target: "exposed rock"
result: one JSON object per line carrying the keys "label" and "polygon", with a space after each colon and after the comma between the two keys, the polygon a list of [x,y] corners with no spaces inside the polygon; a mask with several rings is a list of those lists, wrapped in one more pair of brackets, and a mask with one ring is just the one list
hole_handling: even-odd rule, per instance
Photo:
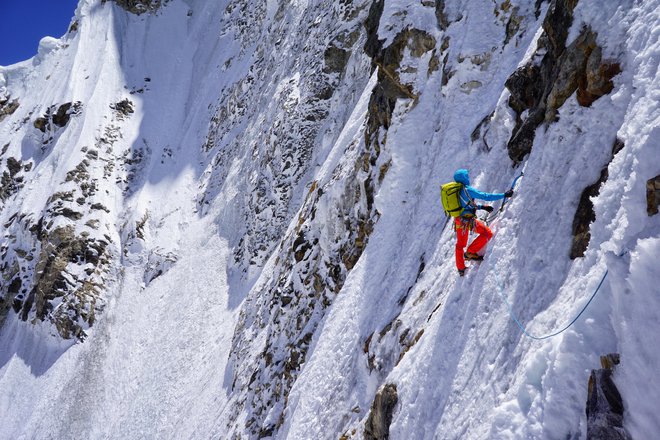
{"label": "exposed rock", "polygon": [[[134,14],[139,15],[146,12],[154,12],[158,10],[163,4],[167,3],[167,0],[109,0],[115,2],[119,6],[125,10],[129,12]],[[107,0],[102,0],[102,4],[106,2]]]}
{"label": "exposed rock", "polygon": [[547,122],[553,120],[557,109],[564,103],[567,98],[577,91],[576,97],[580,106],[590,106],[594,101],[610,92],[614,87],[612,78],[620,72],[620,65],[615,62],[602,62],[602,49],[597,45],[596,34],[586,27],[578,37],[564,52],[560,60],[559,72],[547,101],[548,110],[545,118]]}
{"label": "exposed rock", "polygon": [[78,31],[79,26],[79,22],[80,21],[76,20],[72,22],[68,30],[68,33],[74,33]]}
{"label": "exposed rock", "polygon": [[370,413],[365,424],[364,438],[367,440],[385,440],[389,439],[389,428],[391,424],[393,415],[398,399],[397,387],[393,384],[386,384],[376,395],[372,404]]}
{"label": "exposed rock", "polygon": [[[510,158],[516,163],[520,162],[531,150],[536,128],[544,121],[546,110],[546,98],[553,86],[558,73],[558,67],[559,60],[565,49],[565,44],[569,29],[572,23],[573,10],[577,0],[553,0],[549,7],[543,23],[544,32],[539,39],[537,51],[545,52],[540,63],[536,63],[532,60],[526,65],[518,68],[504,84],[511,93],[510,105],[517,113],[517,121],[507,146]],[[521,116],[526,110],[528,114],[524,120]]]}
{"label": "exposed rock", "polygon": [[420,339],[424,333],[424,329],[419,330],[414,337],[410,338],[410,333],[408,328],[399,338],[399,343],[401,344],[402,348],[401,352],[397,361],[397,365],[402,360],[405,355]]}
{"label": "exposed rock", "polygon": [[118,119],[122,120],[126,117],[134,113],[134,109],[132,101],[125,99],[109,106],[117,113]]}
{"label": "exposed rock", "polygon": [[6,164],[7,170],[3,172],[2,176],[0,178],[0,200],[5,201],[14,194],[25,185],[25,180],[22,172],[31,170],[32,162],[24,163],[12,157],[7,157]]}
{"label": "exposed rock", "polygon": [[[359,58],[354,66],[350,54],[355,53],[364,42],[363,20],[370,3],[336,2],[336,9],[341,16],[355,16],[351,11],[360,10],[353,23],[339,26],[338,35],[321,35],[329,42],[324,46],[309,46],[304,40],[299,43],[304,48],[297,63],[308,63],[313,76],[284,74],[272,103],[283,108],[269,125],[254,124],[263,132],[266,141],[247,145],[253,158],[258,158],[259,164],[250,167],[252,191],[246,204],[245,230],[236,246],[237,267],[258,267],[264,264],[264,258],[276,253],[275,272],[263,287],[249,294],[256,304],[239,317],[230,355],[230,363],[250,367],[234,369],[233,387],[242,397],[236,404],[236,408],[245,408],[249,416],[234,422],[244,424],[250,438],[270,435],[274,437],[285,420],[288,396],[309,355],[312,337],[365,247],[375,219],[374,195],[382,165],[376,145],[357,140],[348,146],[350,159],[337,168],[337,172],[348,177],[325,182],[323,188],[313,181],[302,204],[291,199],[302,178],[311,175],[305,172],[314,164],[312,155],[318,145],[318,134],[330,110],[329,99],[338,87],[351,88],[357,71],[361,82],[369,77],[368,66]],[[252,103],[261,99],[254,84],[264,75],[258,62],[225,100],[212,119],[206,147],[212,149],[218,140],[225,143],[224,136],[235,121],[240,122],[254,111]],[[215,169],[229,169],[231,165],[222,162],[235,147],[237,155],[246,148],[246,144],[237,142],[218,151]],[[307,31],[310,39],[317,32],[319,25],[311,22]],[[288,230],[294,212],[298,212],[298,221]],[[254,340],[244,335],[256,332],[264,336]],[[351,84],[340,80],[345,75],[352,75]],[[334,219],[329,226],[325,220],[327,215]],[[322,217],[316,218],[317,210],[324,212]],[[291,29],[282,29],[283,35],[288,35]],[[211,178],[220,184],[223,178]],[[351,69],[346,68],[345,62],[351,63]],[[329,187],[332,195],[324,195]],[[287,10],[283,3],[279,10]]]}
{"label": "exposed rock", "polygon": [[[63,127],[69,122],[71,113],[72,106],[73,104],[69,102],[61,105],[52,117],[52,121],[55,125],[59,127]],[[80,109],[79,108],[74,110]]]}
{"label": "exposed rock", "polygon": [[580,199],[574,218],[572,227],[573,231],[573,239],[570,257],[572,259],[583,257],[591,238],[589,227],[592,222],[596,219],[591,198],[597,196],[601,185],[606,178],[607,174],[605,169],[605,173],[601,173],[599,180],[593,184],[588,186],[582,193]]}
{"label": "exposed rock", "polygon": [[581,76],[578,86],[576,98],[581,106],[589,106],[597,99],[611,92],[614,86],[612,78],[622,71],[618,62],[602,61],[602,50],[599,46],[595,46],[591,52],[587,61],[585,75]]}
{"label": "exposed rock", "polygon": [[524,17],[518,14],[519,10],[519,7],[514,7],[512,10],[506,25],[506,34],[504,42],[505,45],[519,32],[522,21]]}
{"label": "exposed rock", "polygon": [[[378,38],[378,29],[384,6],[384,0],[374,0],[371,5],[367,18],[364,23],[364,25],[367,35],[367,39],[364,48],[365,53],[373,59],[382,49],[383,41]],[[376,68],[375,64],[373,67]]]}
{"label": "exposed rock", "polygon": [[436,53],[436,49],[433,49],[431,57],[427,71],[427,76],[431,76],[431,74],[439,70],[440,68],[440,60]]}
{"label": "exposed rock", "polygon": [[33,126],[37,129],[39,130],[43,133],[45,133],[48,127],[48,119],[45,117],[39,117],[34,121]]}
{"label": "exposed rock", "polygon": [[21,161],[16,159],[10,156],[7,160],[7,168],[9,171],[11,177],[13,177],[18,173],[21,171],[22,167]]}
{"label": "exposed rock", "polygon": [[100,210],[104,211],[108,213],[111,211],[101,203],[95,203],[90,206],[91,211],[92,210]]}
{"label": "exposed rock", "polygon": [[10,96],[5,98],[0,98],[0,122],[10,115],[14,113],[18,109],[19,105],[18,99],[10,100]]}
{"label": "exposed rock", "polygon": [[579,81],[585,73],[588,58],[591,52],[596,46],[595,34],[587,27],[563,53],[559,61],[558,72],[553,81],[551,90],[547,97],[546,105],[547,107],[545,118],[546,122],[552,122],[555,118],[556,112],[571,95],[577,90]]}
{"label": "exposed rock", "polygon": [[73,210],[67,207],[64,207],[60,209],[53,212],[54,215],[64,216],[65,217],[75,221],[76,220],[80,220],[83,216],[83,214],[79,212]]}
{"label": "exposed rock", "polygon": [[409,49],[412,57],[419,57],[435,48],[436,40],[432,35],[417,29],[405,29],[396,35],[391,45],[383,49],[383,40],[378,40],[377,35],[378,21],[382,12],[382,2],[375,1],[372,5],[369,17],[365,24],[368,35],[365,51],[372,59],[373,66],[378,67],[378,82],[374,89],[369,104],[368,127],[365,134],[368,143],[379,142],[378,136],[380,128],[388,129],[397,99],[404,98],[417,100],[411,84],[402,83],[399,72],[405,49]]}
{"label": "exposed rock", "polygon": [[543,92],[541,78],[541,68],[533,64],[527,64],[514,71],[510,77],[506,80],[505,85],[510,93],[509,102],[509,106],[519,114],[525,110],[539,105],[541,101]]}
{"label": "exposed rock", "polygon": [[655,215],[659,213],[660,199],[660,175],[648,180],[646,186],[647,212],[649,216]]}
{"label": "exposed rock", "polygon": [[573,11],[579,0],[552,0],[550,4],[545,18],[542,25],[547,43],[547,47],[555,60],[559,58],[565,49],[565,45],[568,34],[573,18]]}
{"label": "exposed rock", "polygon": [[[7,290],[2,290],[4,304],[11,304],[21,319],[27,321],[49,321],[53,323],[61,337],[68,339],[75,338],[82,340],[85,336],[85,329],[94,323],[96,313],[102,309],[103,303],[99,296],[104,278],[98,274],[102,267],[108,264],[106,251],[109,241],[90,238],[85,232],[76,237],[74,225],[57,227],[50,231],[44,226],[42,217],[39,222],[33,225],[26,225],[39,243],[30,252],[19,249],[15,250],[13,260],[9,260],[9,267],[16,267],[15,271],[7,270],[8,265],[4,254],[3,277],[13,279]],[[31,262],[33,252],[37,256],[36,264],[23,267],[22,258]],[[84,272],[73,266],[85,267]]]}
{"label": "exposed rock", "polygon": [[490,124],[495,111],[484,117],[471,133],[471,141],[475,142],[481,139],[485,151],[490,151],[491,148],[486,139],[486,137],[490,129]]}
{"label": "exposed rock", "polygon": [[442,31],[446,31],[450,23],[446,13],[445,12],[445,0],[435,0],[435,13],[438,25]]}
{"label": "exposed rock", "polygon": [[341,48],[331,45],[325,51],[324,56],[325,66],[323,70],[326,73],[342,73],[350,57],[350,52],[345,49]]}
{"label": "exposed rock", "polygon": [[583,28],[579,36],[566,48],[565,44],[572,21],[573,10],[578,0],[553,0],[549,8],[543,23],[543,33],[539,39],[537,52],[542,58],[540,62],[532,60],[514,72],[505,84],[511,94],[509,104],[517,113],[517,121],[507,146],[510,158],[517,164],[531,151],[536,128],[543,122],[550,123],[556,119],[558,110],[571,95],[576,92],[579,105],[588,106],[595,100],[611,91],[613,87],[612,77],[621,71],[617,62],[602,62],[602,52],[596,41],[597,35],[588,27]]}
{"label": "exposed rock", "polygon": [[601,369],[591,371],[588,386],[588,395],[586,407],[587,423],[587,439],[596,440],[629,440],[632,438],[623,427],[624,411],[624,405],[620,394],[612,378],[615,366],[620,363],[619,354],[609,354],[601,357]]}
{"label": "exposed rock", "polygon": [[32,125],[44,134],[47,130],[51,130],[57,127],[63,128],[67,125],[72,115],[76,115],[79,114],[82,108],[82,103],[78,101],[74,103],[69,102],[59,106],[52,106],[48,108],[44,116],[37,118]]}
{"label": "exposed rock", "polygon": [[145,230],[147,226],[147,221],[149,220],[150,216],[150,212],[147,210],[140,219],[136,223],[135,231],[135,235],[138,239],[145,240]]}
{"label": "exposed rock", "polygon": [[590,225],[596,218],[591,198],[598,196],[601,185],[608,179],[608,168],[609,164],[617,153],[624,147],[624,142],[617,138],[614,143],[612,149],[612,154],[609,162],[602,169],[598,180],[594,184],[590,185],[582,192],[574,218],[572,228],[573,238],[572,247],[570,253],[570,258],[574,259],[579,257],[583,257],[590,241]]}

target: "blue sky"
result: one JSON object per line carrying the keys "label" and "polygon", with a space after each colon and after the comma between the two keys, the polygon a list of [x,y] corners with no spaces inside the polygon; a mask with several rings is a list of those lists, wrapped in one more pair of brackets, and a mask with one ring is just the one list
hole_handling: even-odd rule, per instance
{"label": "blue sky", "polygon": [[58,38],[65,34],[79,0],[0,0],[0,65],[8,65],[31,58],[36,55],[39,40],[45,36],[52,36]]}

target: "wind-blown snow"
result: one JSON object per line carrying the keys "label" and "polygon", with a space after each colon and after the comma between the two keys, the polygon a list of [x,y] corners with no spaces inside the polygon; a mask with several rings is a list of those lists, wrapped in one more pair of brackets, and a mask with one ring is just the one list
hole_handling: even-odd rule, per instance
{"label": "wind-blown snow", "polygon": [[[646,181],[660,173],[659,1],[612,5],[580,0],[568,41],[575,39],[583,22],[593,26],[605,57],[618,60],[622,67],[612,92],[583,108],[572,95],[560,108],[557,122],[537,128],[533,149],[520,166],[514,169],[505,147],[516,120],[503,84],[517,67],[533,56],[545,8],[535,18],[533,6],[510,1],[524,18],[519,33],[504,46],[506,16],[500,2],[447,2],[448,30],[438,28],[435,8],[410,1],[385,1],[378,34],[388,46],[406,26],[427,31],[440,44],[448,36],[451,79],[443,86],[442,68],[428,75],[431,54],[425,54],[408,77],[420,99],[397,101],[381,154],[392,159],[373,202],[379,217],[362,255],[315,329],[307,355],[287,398],[274,403],[266,421],[278,427],[273,438],[314,439],[361,438],[375,393],[385,383],[397,384],[398,401],[390,428],[391,439],[561,439],[586,437],[586,381],[604,353],[622,354],[614,378],[625,404],[625,426],[635,439],[653,438],[660,430],[658,386],[654,386],[660,360],[654,341],[659,330],[660,218],[646,213]],[[332,207],[358,157],[354,146],[363,142],[369,99],[378,79],[365,53],[352,52],[327,106],[310,108],[326,115],[311,132],[314,149],[278,169],[288,151],[268,150],[284,141],[302,144],[309,138],[280,128],[303,123],[312,75],[298,57],[329,41],[294,42],[285,24],[314,22],[318,31],[337,32],[321,13],[327,2],[293,2],[287,9],[269,0],[240,22],[245,2],[170,1],[155,14],[131,15],[108,2],[81,0],[76,15],[79,31],[42,42],[36,58],[0,69],[0,93],[21,99],[18,111],[0,123],[0,146],[10,143],[5,155],[35,162],[32,177],[4,206],[0,220],[7,223],[10,205],[38,218],[52,192],[66,188],[65,175],[85,157],[84,149],[114,126],[120,134],[105,161],[140,152],[144,159],[96,195],[107,209],[99,235],[110,233],[119,263],[104,310],[82,344],[59,340],[48,325],[8,318],[0,334],[0,438],[239,438],[251,438],[244,392],[232,383],[255,365],[233,365],[229,359],[241,316],[258,302],[251,297],[279,274],[280,246],[300,222],[298,213],[312,182],[330,190],[319,206],[315,227],[333,229]],[[472,263],[465,278],[458,278],[454,262],[454,233],[440,208],[439,187],[460,167],[468,167],[473,185],[486,191],[505,191],[522,169],[525,174],[502,215],[491,225],[495,234],[481,264]],[[597,181],[604,166],[609,176],[593,201],[596,218],[585,257],[569,260],[573,217],[583,189]],[[52,104],[81,101],[84,110],[54,137],[46,153],[32,120]],[[607,270],[605,283],[580,319],[561,335],[540,341],[526,338],[511,318],[502,294],[530,333],[541,337],[563,327],[580,312]],[[130,98],[135,112],[124,119],[114,116],[108,105]],[[476,125],[493,112],[485,144],[469,138]],[[275,208],[257,212],[262,191]],[[612,145],[618,137],[625,147],[611,159]],[[262,348],[266,337],[260,336],[244,346]],[[370,4],[362,2],[356,16],[363,19]],[[280,66],[268,64],[272,54],[282,57]],[[142,240],[133,225],[143,222]]]}

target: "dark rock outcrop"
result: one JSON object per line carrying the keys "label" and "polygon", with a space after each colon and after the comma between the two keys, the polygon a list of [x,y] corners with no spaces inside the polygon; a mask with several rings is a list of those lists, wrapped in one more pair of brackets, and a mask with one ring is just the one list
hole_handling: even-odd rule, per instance
{"label": "dark rock outcrop", "polygon": [[602,60],[602,50],[597,44],[596,39],[597,35],[586,26],[579,36],[564,52],[560,60],[559,71],[547,100],[547,109],[545,117],[546,122],[552,122],[556,116],[556,110],[575,92],[579,105],[589,107],[595,100],[611,92],[614,86],[611,78],[620,72],[620,65],[615,62]]}
{"label": "dark rock outcrop", "polygon": [[11,100],[9,96],[5,98],[0,98],[0,122],[10,115],[14,113],[18,108],[20,104],[19,103],[18,99]]}
{"label": "dark rock outcrop", "polygon": [[123,100],[109,106],[115,111],[118,119],[122,120],[126,117],[134,113],[134,109],[132,100],[126,99]]}
{"label": "dark rock outcrop", "polygon": [[364,438],[367,440],[386,440],[390,438],[389,433],[389,428],[391,424],[393,415],[398,399],[397,387],[393,384],[386,384],[376,395],[372,404],[370,413],[365,424]]}
{"label": "dark rock outcrop", "polygon": [[[152,12],[156,11],[165,3],[167,3],[167,0],[109,0],[112,1],[125,10],[131,13],[138,15],[148,12]],[[106,2],[107,0],[102,0],[102,4]]]}
{"label": "dark rock outcrop", "polygon": [[613,89],[612,77],[620,72],[620,65],[613,61],[602,61],[602,51],[596,41],[597,35],[588,27],[584,27],[578,37],[567,47],[565,46],[568,32],[573,20],[573,10],[578,0],[553,0],[549,8],[543,23],[543,33],[538,41],[537,54],[528,64],[517,69],[504,84],[510,92],[509,106],[517,112],[517,121],[507,146],[510,158],[517,164],[531,151],[536,129],[544,121],[547,125],[557,119],[557,111],[572,94],[577,92],[578,103],[583,106],[590,106],[595,100],[608,93]]}
{"label": "dark rock outcrop", "polygon": [[646,186],[647,212],[649,216],[658,214],[660,205],[660,175],[648,180]]}
{"label": "dark rock outcrop", "polygon": [[324,59],[325,65],[323,69],[323,73],[341,73],[343,72],[350,57],[350,53],[348,50],[332,45],[325,50],[324,55]]}
{"label": "dark rock outcrop", "polygon": [[[510,139],[507,146],[510,158],[516,163],[520,162],[531,150],[536,128],[544,121],[546,109],[546,98],[550,92],[557,76],[559,59],[564,52],[567,35],[572,22],[572,15],[576,0],[553,0],[549,8],[543,23],[544,32],[539,39],[537,52],[546,52],[539,64],[531,60],[528,64],[517,69],[504,84],[511,93],[509,104],[516,112],[518,117]],[[524,111],[528,111],[526,117],[521,117]]]}
{"label": "dark rock outcrop", "polygon": [[[12,157],[8,157],[6,161],[6,169],[0,178],[0,201],[5,201],[25,185],[25,177],[24,173],[30,170],[33,164],[32,162],[28,162],[24,163],[21,161]],[[0,210],[3,208],[0,205]]]}
{"label": "dark rock outcrop", "polygon": [[435,13],[437,22],[440,29],[444,31],[449,27],[449,20],[447,15],[445,12],[445,0],[435,0]]}
{"label": "dark rock outcrop", "polygon": [[365,23],[367,38],[364,49],[367,55],[371,57],[373,67],[378,69],[378,81],[370,99],[367,129],[365,135],[366,143],[376,143],[376,149],[379,150],[379,129],[389,129],[392,114],[397,100],[406,98],[416,100],[417,96],[412,86],[401,81],[399,71],[405,48],[409,49],[413,57],[419,57],[428,52],[435,49],[436,41],[433,36],[422,30],[407,28],[397,34],[389,46],[383,48],[384,40],[379,40],[377,35],[378,25],[383,8],[383,0],[373,2],[368,17]]}
{"label": "dark rock outcrop", "polygon": [[44,116],[37,118],[32,125],[43,133],[44,133],[48,130],[52,130],[56,127],[62,128],[67,125],[72,115],[76,115],[80,113],[82,106],[81,102],[78,101],[74,103],[71,102],[63,104],[59,106],[52,106],[48,108]]}
{"label": "dark rock outcrop", "polygon": [[601,357],[601,369],[591,371],[588,386],[588,395],[586,407],[587,423],[587,440],[631,440],[631,437],[623,427],[624,405],[620,394],[612,377],[615,366],[619,364],[620,358],[618,354],[609,354]]}
{"label": "dark rock outcrop", "polygon": [[[51,231],[46,230],[40,222],[31,229],[41,243],[34,270],[34,280],[23,280],[32,285],[31,291],[16,295],[21,287],[22,281],[13,282],[19,289],[9,289],[7,294],[14,298],[6,298],[7,303],[11,302],[16,313],[25,321],[35,318],[42,321],[51,321],[63,339],[76,338],[82,340],[85,336],[85,329],[94,323],[96,314],[102,309],[102,302],[99,297],[101,285],[96,277],[88,276],[107,263],[106,248],[110,242],[83,236],[76,236],[73,225],[55,228]],[[86,272],[87,276],[77,274],[69,268],[71,264],[82,267],[87,267]]]}
{"label": "dark rock outcrop", "polygon": [[592,197],[596,197],[599,193],[601,185],[608,179],[608,168],[609,164],[617,153],[624,147],[624,142],[617,138],[613,144],[611,157],[608,163],[601,171],[599,179],[593,184],[584,189],[581,195],[580,200],[574,218],[572,227],[573,239],[572,247],[570,253],[570,258],[574,259],[579,257],[583,257],[591,238],[589,227],[596,218],[593,207]]}

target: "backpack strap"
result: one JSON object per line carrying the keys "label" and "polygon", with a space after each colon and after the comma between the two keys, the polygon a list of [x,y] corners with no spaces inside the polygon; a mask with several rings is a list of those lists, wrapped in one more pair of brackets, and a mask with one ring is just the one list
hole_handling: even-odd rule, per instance
{"label": "backpack strap", "polygon": [[[467,189],[466,185],[463,185],[461,189],[461,193],[460,197],[461,201],[465,202],[466,203],[466,207],[470,207],[476,210],[477,206],[473,199],[471,198]],[[462,194],[464,191],[466,199],[463,198]]]}

